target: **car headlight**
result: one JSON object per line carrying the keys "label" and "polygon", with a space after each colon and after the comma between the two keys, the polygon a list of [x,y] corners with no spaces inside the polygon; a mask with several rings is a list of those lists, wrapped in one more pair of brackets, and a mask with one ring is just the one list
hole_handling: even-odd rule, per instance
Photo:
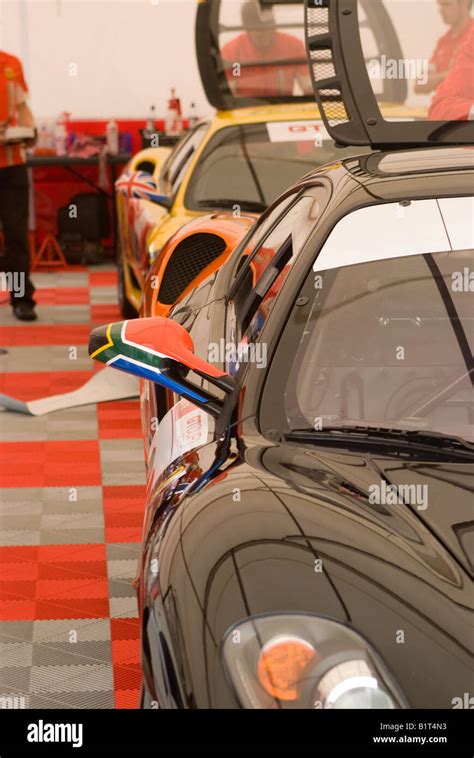
{"label": "car headlight", "polygon": [[391,709],[407,707],[403,697],[378,656],[365,640],[350,628],[338,622],[314,615],[287,614],[257,616],[234,627],[227,632],[222,644],[222,653],[224,666],[241,706],[245,708],[300,708],[365,709]]}

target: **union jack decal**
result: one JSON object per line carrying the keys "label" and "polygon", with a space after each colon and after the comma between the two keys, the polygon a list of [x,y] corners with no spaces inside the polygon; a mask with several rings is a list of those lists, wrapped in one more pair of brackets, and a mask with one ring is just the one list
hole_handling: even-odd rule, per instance
{"label": "union jack decal", "polygon": [[129,172],[125,173],[115,182],[116,191],[128,198],[133,199],[144,199],[158,202],[161,200],[166,200],[166,196],[156,193],[156,183],[152,176],[146,172],[142,171]]}

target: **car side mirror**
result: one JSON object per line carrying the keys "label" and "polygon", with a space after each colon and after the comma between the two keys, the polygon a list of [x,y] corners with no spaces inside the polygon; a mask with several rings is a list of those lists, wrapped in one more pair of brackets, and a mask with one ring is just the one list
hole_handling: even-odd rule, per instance
{"label": "car side mirror", "polygon": [[194,345],[190,335],[183,326],[172,320],[161,317],[152,317],[118,322],[98,327],[91,332],[89,344],[89,354],[91,358],[109,366],[141,378],[149,380],[187,399],[216,418],[222,410],[222,401],[210,393],[185,379],[186,374],[191,370],[215,386],[230,394],[236,386],[235,380],[227,374],[194,354]]}
{"label": "car side mirror", "polygon": [[136,171],[132,172],[127,172],[121,175],[115,182],[115,188],[116,192],[129,199],[144,199],[170,209],[172,204],[171,199],[166,195],[159,193],[157,185],[153,176],[145,171]]}

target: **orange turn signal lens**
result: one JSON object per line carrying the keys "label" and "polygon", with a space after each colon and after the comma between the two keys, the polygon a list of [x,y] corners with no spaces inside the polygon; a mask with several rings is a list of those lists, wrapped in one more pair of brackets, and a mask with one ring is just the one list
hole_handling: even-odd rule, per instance
{"label": "orange turn signal lens", "polygon": [[298,686],[302,675],[307,666],[317,658],[317,653],[310,643],[298,637],[284,636],[278,636],[268,642],[261,651],[258,663],[258,676],[260,683],[270,695],[280,700],[290,701],[298,699]]}

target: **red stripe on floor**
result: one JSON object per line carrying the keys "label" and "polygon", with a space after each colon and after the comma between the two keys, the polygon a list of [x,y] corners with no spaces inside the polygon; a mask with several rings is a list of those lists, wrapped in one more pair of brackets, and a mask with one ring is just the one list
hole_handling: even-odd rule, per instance
{"label": "red stripe on floor", "polygon": [[3,487],[41,487],[93,485],[101,485],[101,474],[99,444],[97,440],[84,440],[82,441],[51,441],[21,442],[5,442],[2,446],[2,454],[0,458],[0,479]]}
{"label": "red stripe on floor", "polygon": [[91,321],[100,325],[117,321],[122,321],[123,319],[118,305],[112,304],[101,304],[99,305],[92,305],[90,309],[91,311]]}
{"label": "red stripe on floor", "polygon": [[93,376],[92,364],[90,371],[69,371],[47,372],[28,372],[8,373],[0,375],[0,392],[24,401],[38,399],[75,390],[79,388]]}
{"label": "red stripe on floor", "polygon": [[76,325],[56,325],[51,325],[9,326],[0,327],[0,346],[28,346],[67,345],[74,346],[82,344],[88,344],[90,332],[89,325],[78,324]]}
{"label": "red stripe on floor", "polygon": [[137,438],[142,438],[140,414],[140,404],[138,400],[136,401],[127,401],[111,402],[98,405],[97,411],[100,439]]}
{"label": "red stripe on floor", "polygon": [[89,277],[89,286],[92,287],[115,286],[117,283],[117,271],[106,271],[104,272],[90,272]]}
{"label": "red stripe on floor", "polygon": [[103,487],[103,506],[106,543],[114,543],[139,542],[141,538],[146,488],[142,486],[119,486]]}
{"label": "red stripe on floor", "polygon": [[98,545],[45,545],[29,547],[4,547],[0,552],[0,619],[5,621],[46,619],[105,618],[109,616],[108,586],[105,544]]}
{"label": "red stripe on floor", "polygon": [[82,287],[70,288],[64,287],[60,287],[56,289],[52,288],[40,288],[35,291],[34,298],[39,306],[54,305],[82,305],[90,303],[90,292],[88,288]]}
{"label": "red stripe on floor", "polygon": [[115,696],[115,708],[132,709],[138,708],[141,682],[140,659],[140,632],[139,619],[130,618],[118,619],[112,618],[110,622]]}

